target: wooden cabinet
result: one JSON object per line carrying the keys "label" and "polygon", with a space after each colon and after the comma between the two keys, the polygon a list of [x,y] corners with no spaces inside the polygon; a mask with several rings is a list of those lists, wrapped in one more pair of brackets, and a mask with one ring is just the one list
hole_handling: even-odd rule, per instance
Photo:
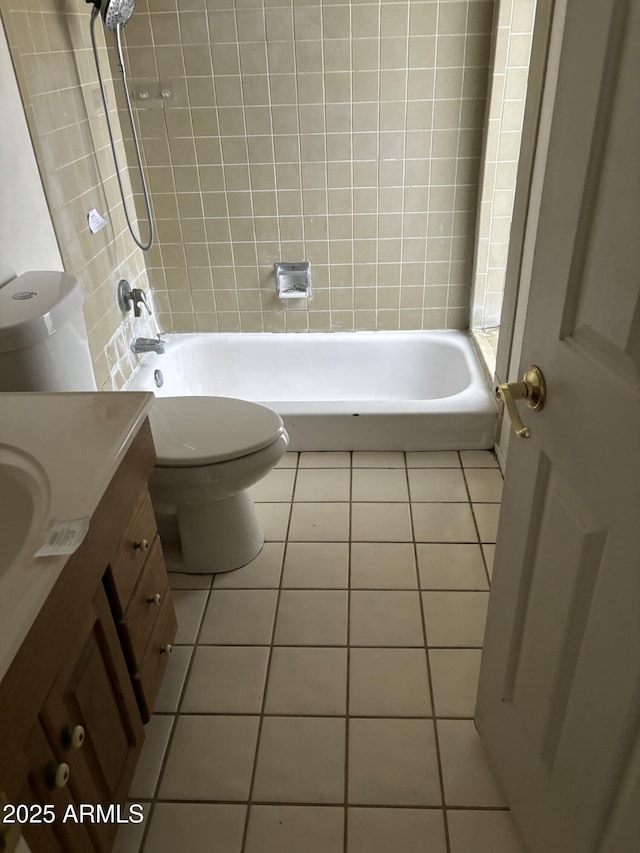
{"label": "wooden cabinet", "polygon": [[119,556],[105,573],[105,585],[113,609],[144,723],[150,719],[154,703],[171,651],[171,646],[177,630],[177,623],[168,585],[168,579],[149,495],[145,493],[126,532]]}
{"label": "wooden cabinet", "polygon": [[55,806],[56,823],[25,824],[23,832],[33,853],[109,853],[118,827],[116,821],[61,821],[66,810],[84,804],[107,810],[125,802],[144,738],[143,722],[149,719],[177,627],[165,566],[146,485],[155,457],[149,426],[145,421],[95,514],[85,541],[69,561],[0,686],[0,787],[9,802]]}

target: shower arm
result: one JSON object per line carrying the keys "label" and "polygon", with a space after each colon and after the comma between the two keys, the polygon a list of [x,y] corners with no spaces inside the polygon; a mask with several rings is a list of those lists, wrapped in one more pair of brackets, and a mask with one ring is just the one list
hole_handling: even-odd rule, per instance
{"label": "shower arm", "polygon": [[128,228],[134,241],[142,251],[148,251],[154,243],[154,230],[147,184],[143,168],[137,132],[127,85],[126,70],[123,53],[121,34],[122,25],[119,21],[116,25],[116,42],[119,66],[123,80],[123,86],[129,119],[131,125],[138,167],[140,175],[144,197],[149,230],[149,238],[145,244],[134,232],[126,201],[109,114],[107,99],[101,72],[95,35],[95,21],[100,13],[100,3],[94,5],[91,14],[90,28],[91,40],[98,78],[100,91],[106,118],[109,138],[116,171],[116,175]]}

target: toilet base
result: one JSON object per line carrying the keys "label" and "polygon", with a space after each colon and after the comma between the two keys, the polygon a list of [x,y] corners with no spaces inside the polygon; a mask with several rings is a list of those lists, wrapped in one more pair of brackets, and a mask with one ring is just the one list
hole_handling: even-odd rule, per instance
{"label": "toilet base", "polygon": [[[170,567],[182,572],[198,574],[211,574],[227,572],[242,567],[252,561],[261,550],[264,542],[264,535],[258,519],[254,504],[249,492],[245,490],[231,497],[206,504],[178,506],[176,515],[180,546],[179,551],[181,559],[176,561],[176,547],[167,549],[173,559],[169,559]],[[160,531],[162,539],[162,525]]]}

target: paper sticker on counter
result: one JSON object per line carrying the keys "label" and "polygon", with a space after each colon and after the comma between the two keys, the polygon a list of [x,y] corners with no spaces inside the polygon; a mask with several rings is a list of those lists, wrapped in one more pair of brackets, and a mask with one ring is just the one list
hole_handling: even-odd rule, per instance
{"label": "paper sticker on counter", "polygon": [[56,523],[53,528],[49,533],[46,544],[34,555],[37,557],[43,556],[66,555],[74,553],[83,541],[89,529],[90,521],[89,517]]}

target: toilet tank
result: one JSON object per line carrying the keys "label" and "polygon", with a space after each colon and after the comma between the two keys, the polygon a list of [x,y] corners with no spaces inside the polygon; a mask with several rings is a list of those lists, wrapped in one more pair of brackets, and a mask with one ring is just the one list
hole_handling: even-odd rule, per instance
{"label": "toilet tank", "polygon": [[83,294],[79,280],[68,272],[32,271],[23,274],[0,288],[0,391],[92,391],[96,388],[85,323],[82,310]]}

